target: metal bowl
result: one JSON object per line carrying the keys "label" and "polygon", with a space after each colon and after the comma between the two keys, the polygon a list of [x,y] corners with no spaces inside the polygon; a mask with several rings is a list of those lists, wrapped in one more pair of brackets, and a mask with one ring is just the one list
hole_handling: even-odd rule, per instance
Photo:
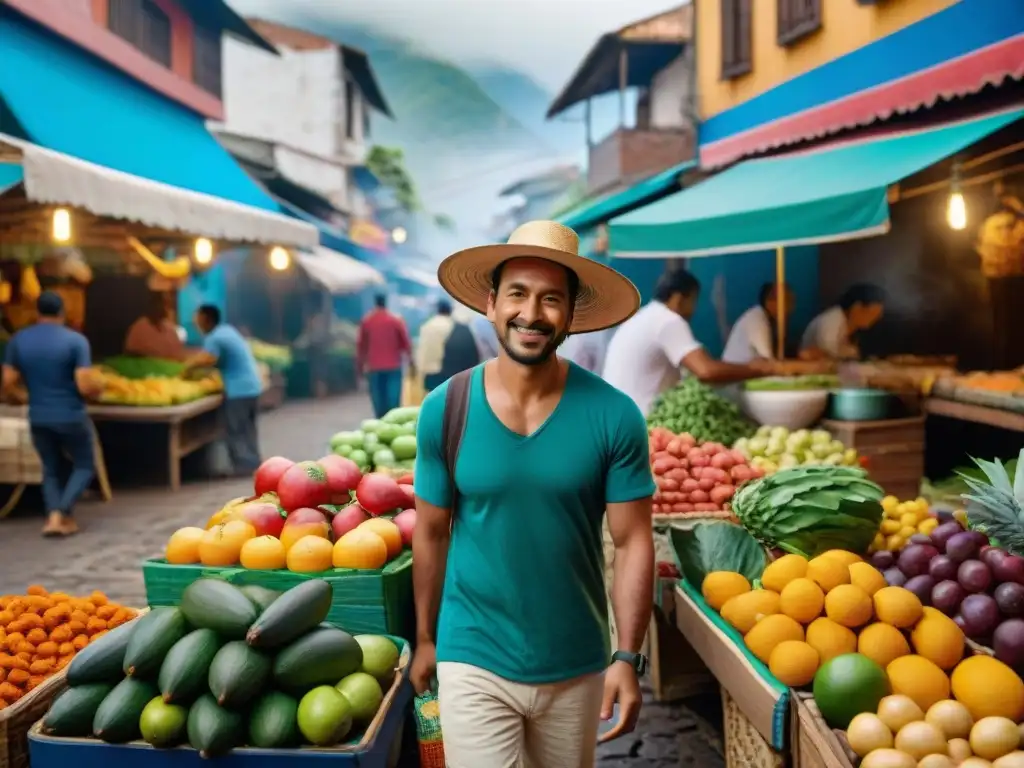
{"label": "metal bowl", "polygon": [[834,420],[845,421],[873,421],[887,418],[892,402],[892,395],[885,390],[845,388],[832,391],[829,401],[829,417]]}

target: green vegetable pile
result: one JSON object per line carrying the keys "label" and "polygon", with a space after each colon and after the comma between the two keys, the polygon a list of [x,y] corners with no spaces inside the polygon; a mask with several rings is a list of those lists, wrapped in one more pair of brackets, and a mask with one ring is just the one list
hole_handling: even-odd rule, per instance
{"label": "green vegetable pile", "polygon": [[420,407],[404,407],[391,410],[380,419],[369,419],[362,422],[359,430],[338,432],[329,440],[332,453],[352,459],[364,472],[381,468],[413,470],[416,456],[416,426]]}
{"label": "green vegetable pile", "polygon": [[837,388],[840,382],[838,376],[818,374],[819,375],[811,375],[788,377],[768,377],[750,380],[744,383],[744,388],[749,391],[786,391],[830,389]]}
{"label": "green vegetable pile", "polygon": [[125,378],[136,380],[150,377],[179,378],[186,369],[186,364],[178,361],[152,357],[143,357],[127,355],[119,355],[104,360],[102,366]]}
{"label": "green vegetable pile", "polygon": [[730,446],[742,437],[754,435],[756,426],[743,416],[738,406],[718,394],[694,377],[687,377],[676,387],[663,393],[656,401],[647,421],[650,427],[664,427],[675,434],[688,433],[699,442],[713,441]]}
{"label": "green vegetable pile", "polygon": [[865,471],[859,468],[824,466],[803,466],[780,470],[774,474],[740,487],[733,498],[732,509],[746,529],[766,545],[808,558],[832,549],[842,549],[856,553],[865,553],[881,525],[883,511],[880,503],[885,493],[878,485],[868,479]]}

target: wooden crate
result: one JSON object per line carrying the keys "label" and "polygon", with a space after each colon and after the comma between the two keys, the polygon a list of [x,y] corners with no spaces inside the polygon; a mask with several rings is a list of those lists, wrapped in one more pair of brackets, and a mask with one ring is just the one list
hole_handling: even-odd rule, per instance
{"label": "wooden crate", "polygon": [[888,493],[902,499],[911,499],[918,496],[925,467],[925,416],[876,421],[862,421],[858,422],[827,420],[822,425],[845,445],[858,451],[867,461],[867,469],[871,478]]}
{"label": "wooden crate", "polygon": [[838,734],[827,726],[811,696],[807,694],[800,694],[792,698],[791,731],[792,763],[793,768],[854,768],[844,741]]}
{"label": "wooden crate", "polygon": [[66,677],[63,669],[49,678],[14,704],[0,710],[0,768],[29,768],[29,754],[27,736],[31,727],[45,715],[55,697],[66,689]]}

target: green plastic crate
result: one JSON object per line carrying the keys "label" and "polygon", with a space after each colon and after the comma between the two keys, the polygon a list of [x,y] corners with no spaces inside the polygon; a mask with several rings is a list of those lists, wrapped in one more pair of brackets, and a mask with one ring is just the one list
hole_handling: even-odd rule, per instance
{"label": "green plastic crate", "polygon": [[282,570],[251,570],[233,567],[223,568],[198,565],[171,565],[161,558],[148,560],[142,563],[148,606],[178,606],[185,587],[200,578],[220,578],[238,586],[255,585],[279,591],[285,591],[309,579],[324,579],[333,587],[332,605],[326,620],[353,633],[388,634],[401,637],[413,637],[414,613],[412,579],[412,553],[407,551],[380,570],[335,569],[317,574],[303,574]]}

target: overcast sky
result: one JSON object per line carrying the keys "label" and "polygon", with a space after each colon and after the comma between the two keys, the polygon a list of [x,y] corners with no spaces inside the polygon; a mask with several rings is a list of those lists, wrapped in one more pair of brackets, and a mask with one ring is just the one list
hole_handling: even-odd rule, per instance
{"label": "overcast sky", "polygon": [[242,15],[258,15],[283,21],[312,12],[319,16],[337,16],[347,21],[368,23],[419,43],[432,52],[459,62],[489,60],[512,65],[529,74],[553,91],[560,89],[592,44],[603,33],[679,5],[684,0],[227,0]]}

